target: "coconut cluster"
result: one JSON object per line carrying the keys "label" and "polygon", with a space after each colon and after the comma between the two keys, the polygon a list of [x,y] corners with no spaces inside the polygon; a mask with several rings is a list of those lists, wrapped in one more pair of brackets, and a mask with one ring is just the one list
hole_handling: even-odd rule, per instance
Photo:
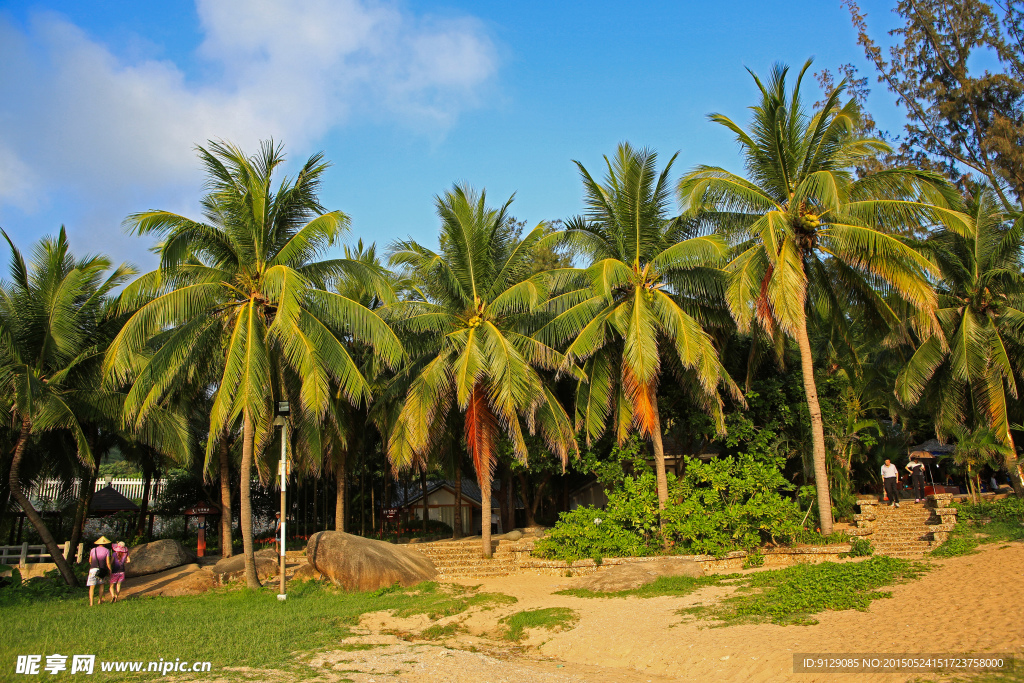
{"label": "coconut cluster", "polygon": [[480,326],[484,322],[482,317],[480,315],[476,315],[469,319],[467,324],[469,328],[475,328]]}
{"label": "coconut cluster", "polygon": [[811,213],[805,213],[807,214],[802,214],[796,217],[795,222],[797,227],[807,230],[816,229],[821,225],[821,221],[818,215]]}

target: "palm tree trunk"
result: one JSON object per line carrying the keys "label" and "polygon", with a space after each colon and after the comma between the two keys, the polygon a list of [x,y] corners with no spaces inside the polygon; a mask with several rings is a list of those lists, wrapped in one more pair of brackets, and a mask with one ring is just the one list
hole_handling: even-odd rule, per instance
{"label": "palm tree trunk", "polygon": [[427,487],[427,477],[426,466],[424,465],[420,472],[421,491],[423,499],[423,530],[426,535],[429,531],[428,525],[429,515],[429,511]]}
{"label": "palm tree trunk", "polygon": [[219,446],[219,467],[221,502],[221,552],[222,558],[230,558],[233,554],[232,523],[232,509],[230,479],[230,469],[228,436],[223,436]]}
{"label": "palm tree trunk", "polygon": [[1007,429],[1006,436],[1009,449],[1004,458],[1004,463],[1010,484],[1016,496],[1020,497],[1024,497],[1024,473],[1022,473],[1020,463],[1016,455],[1015,444],[1011,433]]}
{"label": "palm tree trunk", "polygon": [[[149,502],[151,494],[152,480],[152,471],[146,467],[144,474],[144,489],[140,508],[136,523],[136,535],[141,536],[145,527],[145,522],[149,507]],[[72,547],[77,547],[74,543]]]}
{"label": "palm tree trunk", "polygon": [[[314,479],[313,484],[311,513],[312,511],[312,520],[311,518],[313,532],[318,531],[318,490],[320,483],[320,478],[319,474]],[[310,535],[307,529],[306,537]]]}
{"label": "palm tree trunk", "polygon": [[81,484],[69,541],[71,548],[76,549],[81,541],[85,522],[87,521],[88,507],[91,496],[89,495],[95,488],[96,476],[96,471],[94,467],[84,478]]}
{"label": "palm tree trunk", "polygon": [[256,569],[254,553],[252,508],[251,503],[251,490],[252,468],[254,456],[254,427],[251,414],[246,410],[243,417],[243,433],[242,456],[240,471],[240,523],[242,535],[246,583],[249,588],[260,588],[261,584]]}
{"label": "palm tree trunk", "polygon": [[820,532],[824,535],[832,534],[833,522],[831,501],[828,480],[822,415],[818,398],[814,376],[813,357],[807,330],[806,314],[799,315],[799,321],[795,336],[799,348],[804,389],[810,417],[812,437],[812,449],[816,491],[820,522]]}
{"label": "palm tree trunk", "polygon": [[460,539],[463,534],[462,503],[462,474],[460,454],[455,454],[455,507],[453,513],[453,539]]}
{"label": "palm tree trunk", "polygon": [[346,504],[346,467],[347,451],[342,450],[335,463],[336,495],[335,518],[335,531],[347,532],[347,523],[345,506]]}
{"label": "palm tree trunk", "polygon": [[490,559],[492,554],[491,541],[491,473],[489,468],[485,466],[479,474],[481,493],[481,519],[482,545],[483,557]]}
{"label": "palm tree trunk", "polygon": [[[667,506],[668,498],[667,478],[664,449],[660,425],[660,417],[658,405],[656,388],[652,386],[650,390],[653,419],[653,426],[651,437],[654,453],[657,482],[657,489],[660,512],[664,512]],[[660,523],[664,529],[664,519]]]}
{"label": "palm tree trunk", "polygon": [[64,556],[62,550],[57,544],[41,516],[32,505],[29,499],[22,490],[19,472],[26,445],[31,433],[31,422],[27,418],[23,418],[20,432],[11,464],[9,475],[9,483],[11,495],[15,498],[43,541],[55,564],[68,586],[79,587],[78,580]]}

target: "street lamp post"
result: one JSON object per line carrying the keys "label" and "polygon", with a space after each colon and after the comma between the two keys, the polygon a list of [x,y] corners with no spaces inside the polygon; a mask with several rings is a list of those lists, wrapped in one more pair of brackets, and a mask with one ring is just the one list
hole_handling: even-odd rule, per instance
{"label": "street lamp post", "polygon": [[281,426],[281,454],[279,466],[280,488],[280,564],[279,572],[280,578],[280,591],[277,596],[278,600],[283,601],[287,599],[285,573],[286,551],[286,507],[287,459],[287,452],[286,448],[288,432],[287,416],[289,412],[288,402],[277,402],[276,416],[274,422],[275,426]]}

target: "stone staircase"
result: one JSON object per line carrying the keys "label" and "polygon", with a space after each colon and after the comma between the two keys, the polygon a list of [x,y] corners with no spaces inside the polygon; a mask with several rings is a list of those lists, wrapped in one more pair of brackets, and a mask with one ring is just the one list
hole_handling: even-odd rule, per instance
{"label": "stone staircase", "polygon": [[517,555],[511,542],[502,540],[492,540],[492,559],[487,559],[482,556],[482,543],[479,537],[451,541],[440,541],[415,544],[410,547],[426,555],[434,564],[441,578],[471,577],[476,578],[506,576],[518,570]]}
{"label": "stone staircase", "polygon": [[873,498],[857,500],[861,513],[854,516],[856,527],[850,533],[866,538],[871,541],[875,554],[903,558],[918,559],[945,540],[956,523],[956,509],[949,506],[953,496],[947,494],[929,496],[924,503],[916,503],[911,500],[902,500],[899,508],[892,507]]}

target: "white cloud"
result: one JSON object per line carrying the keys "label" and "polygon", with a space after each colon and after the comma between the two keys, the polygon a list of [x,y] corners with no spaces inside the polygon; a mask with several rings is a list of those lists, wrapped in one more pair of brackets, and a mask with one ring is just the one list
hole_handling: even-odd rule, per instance
{"label": "white cloud", "polygon": [[149,59],[127,62],[58,14],[34,14],[25,30],[0,17],[0,156],[0,204],[30,211],[55,193],[67,193],[94,205],[87,212],[130,196],[159,194],[173,203],[176,191],[195,191],[198,175],[193,146],[212,138],[228,139],[248,150],[268,136],[285,141],[292,150],[308,148],[333,128],[355,118],[385,119],[433,132],[450,126],[461,111],[474,106],[497,70],[496,49],[480,23],[471,18],[437,19],[416,15],[399,5],[368,0],[196,0],[204,39],[197,55],[213,78],[195,83],[174,62]]}

